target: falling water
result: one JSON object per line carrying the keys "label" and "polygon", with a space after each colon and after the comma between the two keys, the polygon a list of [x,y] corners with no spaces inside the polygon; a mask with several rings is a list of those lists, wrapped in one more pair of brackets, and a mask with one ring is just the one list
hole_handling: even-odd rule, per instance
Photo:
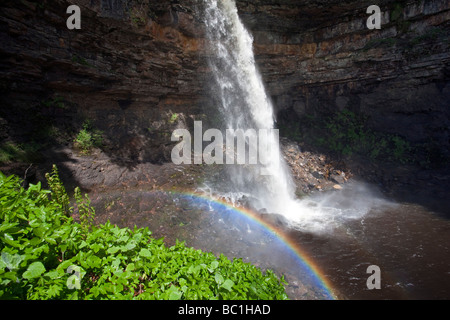
{"label": "falling water", "polygon": [[[361,219],[374,207],[380,207],[388,203],[367,186],[358,183],[346,186],[340,194],[326,194],[302,200],[296,199],[294,182],[281,154],[277,133],[273,130],[271,135],[258,137],[263,144],[271,146],[271,157],[268,163],[253,165],[231,165],[226,167],[225,183],[213,187],[216,191],[235,204],[242,199],[254,209],[282,215],[293,228],[315,232],[327,232],[343,225],[350,220]],[[203,0],[207,35],[213,53],[209,61],[215,81],[211,88],[219,102],[219,109],[224,117],[225,129],[273,129],[275,124],[273,106],[265,90],[263,82],[257,68],[253,52],[253,39],[240,20],[234,0]]]}
{"label": "falling water", "polygon": [[228,181],[228,193],[233,200],[240,196],[245,195],[256,209],[264,209],[272,213],[288,214],[290,212],[298,214],[298,205],[294,199],[295,192],[294,185],[287,167],[280,154],[277,131],[274,131],[274,117],[272,104],[266,93],[261,77],[257,69],[253,52],[253,39],[240,20],[234,0],[207,0],[205,4],[205,17],[208,37],[214,53],[209,62],[216,81],[214,89],[220,102],[219,108],[225,120],[226,129],[254,129],[256,133],[260,129],[266,129],[269,134],[265,135],[259,135],[259,148],[266,146],[270,149],[271,155],[269,161],[255,165],[232,165],[227,167]]}

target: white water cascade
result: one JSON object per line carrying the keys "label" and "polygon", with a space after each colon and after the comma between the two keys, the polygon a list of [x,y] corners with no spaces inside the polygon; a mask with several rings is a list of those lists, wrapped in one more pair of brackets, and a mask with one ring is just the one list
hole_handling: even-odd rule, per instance
{"label": "white water cascade", "polygon": [[234,201],[237,197],[244,195],[248,197],[256,209],[264,209],[268,212],[281,214],[288,217],[301,214],[301,207],[294,197],[295,193],[294,185],[287,167],[280,153],[277,132],[269,129],[274,129],[274,117],[272,104],[266,93],[261,77],[257,69],[253,52],[253,39],[240,20],[234,0],[205,0],[205,17],[207,34],[213,54],[209,62],[216,82],[213,89],[220,102],[219,108],[224,118],[226,129],[253,129],[257,131],[264,128],[271,134],[259,136],[259,148],[270,145],[272,156],[264,164],[250,165],[232,165],[228,167],[228,193]]}
{"label": "white water cascade", "polygon": [[[293,228],[315,232],[326,233],[337,228],[346,229],[345,224],[351,220],[363,220],[366,214],[375,208],[380,208],[389,204],[370,187],[360,183],[350,184],[340,193],[323,194],[303,200],[295,199],[295,186],[287,165],[282,157],[277,133],[259,137],[262,144],[273,147],[270,161],[254,165],[226,165],[225,183],[215,185],[212,189],[221,196],[236,204],[243,198],[254,209],[284,216]],[[211,84],[211,90],[215,96],[225,124],[223,129],[267,129],[273,129],[275,124],[272,104],[266,92],[255,62],[253,51],[253,39],[240,20],[234,0],[202,0],[207,34],[212,53],[209,62],[215,82]],[[262,168],[266,174],[262,176]]]}

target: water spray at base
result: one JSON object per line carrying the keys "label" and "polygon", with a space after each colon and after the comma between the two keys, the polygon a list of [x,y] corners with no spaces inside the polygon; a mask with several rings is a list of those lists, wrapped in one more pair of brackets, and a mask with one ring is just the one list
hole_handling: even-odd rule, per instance
{"label": "water spray at base", "polygon": [[[353,194],[351,199],[345,198],[354,205],[347,207],[339,207],[340,202],[336,196],[331,195],[319,199],[297,200],[295,194],[295,186],[288,168],[281,154],[278,138],[273,135],[267,135],[263,143],[272,146],[277,153],[268,163],[255,165],[230,165],[225,167],[221,183],[211,182],[209,190],[203,189],[211,196],[220,197],[236,206],[243,205],[260,212],[282,215],[291,227],[317,232],[326,231],[347,219],[360,218],[371,209],[365,205],[372,202],[367,188],[355,185],[348,189],[361,191]],[[269,130],[274,128],[275,124],[272,104],[266,92],[255,62],[253,51],[253,39],[240,20],[234,0],[209,0],[204,2],[206,33],[214,55],[208,60],[215,80],[211,90],[218,95],[219,111],[223,117],[224,129],[251,129],[256,130],[265,129]],[[263,169],[267,174],[261,175]],[[358,201],[361,196],[364,200]]]}

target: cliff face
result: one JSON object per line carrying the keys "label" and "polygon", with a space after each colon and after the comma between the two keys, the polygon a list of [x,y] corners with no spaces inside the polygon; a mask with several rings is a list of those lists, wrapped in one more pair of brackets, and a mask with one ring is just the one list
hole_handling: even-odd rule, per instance
{"label": "cliff face", "polygon": [[[201,119],[214,108],[214,98],[208,90],[209,73],[201,13],[197,7],[199,0],[178,1],[96,0],[75,1],[82,9],[82,30],[68,30],[66,9],[73,1],[58,0],[35,2],[2,0],[0,20],[1,90],[0,134],[4,140],[25,141],[44,134],[54,140],[61,138],[55,132],[77,133],[84,119],[89,119],[106,134],[104,151],[119,162],[168,160],[171,131],[178,126],[189,126],[194,118]],[[382,11],[382,30],[368,30],[366,9],[373,1],[327,1],[237,0],[239,11],[246,26],[252,31],[256,56],[264,81],[277,109],[279,123],[295,121],[300,127],[304,118],[313,115],[318,116],[346,108],[367,116],[372,127],[383,132],[397,134],[414,143],[431,143],[439,146],[441,153],[448,156],[449,146],[450,108],[449,63],[450,59],[449,40],[450,9],[447,0],[407,1],[378,1]]]}
{"label": "cliff face", "polygon": [[[118,161],[159,161],[168,158],[165,145],[170,144],[170,135],[177,121],[201,112],[197,109],[202,105],[204,86],[202,75],[205,71],[205,64],[201,62],[199,53],[202,49],[204,41],[198,37],[199,22],[194,20],[190,8],[179,5],[173,6],[166,0],[156,4],[152,1],[75,1],[81,7],[81,30],[69,30],[66,26],[66,8],[74,2],[60,0],[36,2],[26,1],[2,1],[0,24],[1,44],[1,112],[2,122],[6,128],[2,131],[6,139],[30,140],[48,124],[48,131],[78,131],[84,119],[88,119],[105,134],[105,151]],[[44,138],[55,138],[52,132]]]}
{"label": "cliff face", "polygon": [[443,153],[449,156],[449,126],[450,104],[449,68],[450,56],[449,45],[450,9],[448,1],[431,0],[427,1],[382,1],[378,3],[382,12],[381,30],[369,30],[366,26],[366,9],[374,1],[290,1],[288,5],[280,1],[239,1],[242,18],[254,34],[257,59],[268,88],[280,113],[281,121],[293,118],[300,122],[308,115],[325,115],[345,108],[368,117],[370,126],[376,130],[392,134],[398,134],[414,144],[431,143],[440,146]]}

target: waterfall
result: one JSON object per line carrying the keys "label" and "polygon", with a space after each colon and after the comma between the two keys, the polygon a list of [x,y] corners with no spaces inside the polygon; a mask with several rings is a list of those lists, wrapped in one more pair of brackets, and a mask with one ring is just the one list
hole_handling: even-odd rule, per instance
{"label": "waterfall", "polygon": [[269,134],[259,136],[258,148],[271,147],[270,159],[262,163],[247,165],[227,165],[226,187],[222,186],[233,202],[240,196],[245,195],[255,209],[260,210],[264,209],[268,212],[281,214],[287,217],[299,216],[301,208],[295,198],[295,188],[288,168],[281,155],[277,132],[274,128],[275,123],[272,103],[265,90],[264,85],[256,65],[253,50],[253,39],[240,20],[234,0],[203,0],[206,26],[206,33],[213,53],[209,62],[215,82],[210,85],[219,103],[218,108],[223,116],[225,129],[253,129],[257,131],[265,128]]}

